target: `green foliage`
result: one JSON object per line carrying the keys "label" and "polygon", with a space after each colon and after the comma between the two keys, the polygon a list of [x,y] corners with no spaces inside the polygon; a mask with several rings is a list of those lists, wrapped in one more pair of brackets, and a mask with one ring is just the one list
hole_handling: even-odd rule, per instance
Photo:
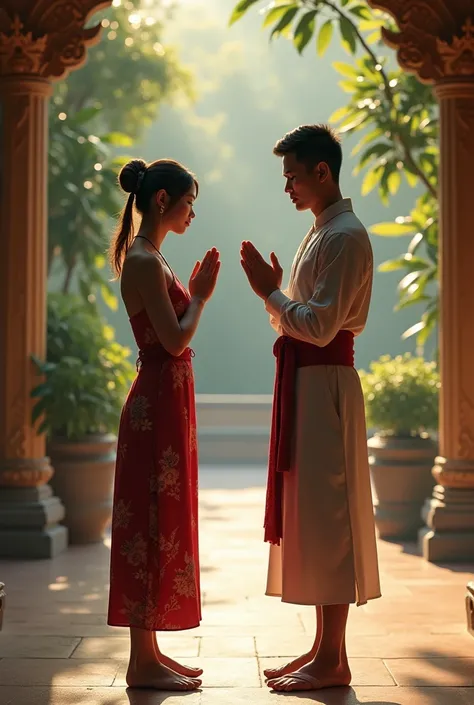
{"label": "green foliage", "polygon": [[412,357],[409,353],[393,358],[387,355],[381,357],[378,361],[371,363],[369,372],[361,371],[360,375],[365,401],[368,428],[372,428],[385,435],[414,436],[432,432],[438,428],[438,400],[440,384],[438,371],[434,362],[428,362],[420,357]]}
{"label": "green foliage", "polygon": [[[381,223],[374,225],[371,231],[375,234],[383,236],[396,236],[405,235],[411,238],[406,252],[400,257],[382,263],[379,267],[379,271],[393,271],[402,270],[406,272],[398,284],[399,302],[396,308],[397,310],[418,304],[424,304],[425,308],[420,321],[403,333],[404,339],[416,334],[418,344],[422,347],[435,329],[439,316],[439,299],[437,283],[438,277],[438,202],[427,193],[416,201],[416,205],[407,218],[398,218],[396,222]],[[420,250],[424,251],[424,255],[420,255]]]}
{"label": "green foliage", "polygon": [[[191,73],[180,65],[174,48],[163,44],[163,20],[170,16],[170,10],[166,9],[169,4],[160,0],[154,0],[152,5],[141,0],[122,0],[101,13],[103,28],[101,42],[89,49],[87,62],[80,70],[72,72],[66,81],[57,84],[54,100],[55,104],[67,114],[79,112],[87,106],[99,109],[96,129],[105,132],[113,131],[124,132],[135,139],[139,138],[145,129],[156,119],[160,104],[171,101],[177,93],[189,97],[193,96],[193,85]],[[97,25],[97,15],[90,21]]]}
{"label": "green foliage", "polygon": [[104,256],[108,243],[110,218],[115,217],[122,205],[117,185],[116,167],[119,160],[112,158],[111,145],[129,145],[128,137],[119,133],[111,133],[99,136],[92,134],[89,125],[99,111],[92,108],[85,108],[78,113],[66,119],[53,109],[50,116],[51,135],[49,152],[48,271],[60,262],[62,283],[61,290],[65,293],[69,292],[73,283],[77,285],[85,300],[91,300],[99,289],[107,304],[115,309],[118,303],[108,284]]}
{"label": "green foliage", "polygon": [[[334,67],[342,77],[339,86],[350,96],[347,104],[335,112],[330,119],[342,133],[361,133],[353,153],[359,157],[355,173],[363,172],[362,194],[366,195],[375,189],[385,205],[397,193],[404,179],[412,187],[423,187],[424,193],[408,217],[399,217],[394,224],[378,224],[371,229],[374,234],[395,236],[410,234],[412,238],[407,251],[394,261],[382,264],[382,271],[405,270],[399,285],[399,309],[414,304],[425,303],[425,310],[420,321],[404,333],[405,338],[417,334],[417,342],[422,347],[436,326],[438,315],[438,260],[437,256],[438,242],[437,191],[439,156],[438,108],[432,90],[401,70],[389,70],[387,57],[379,55],[382,25],[393,29],[393,21],[388,15],[370,8],[357,0],[299,0],[295,2],[273,2],[262,10],[264,28],[270,28],[270,38],[281,35],[292,41],[301,54],[314,37],[317,52],[321,57],[329,46],[333,37],[337,35],[344,48],[353,58],[351,63],[334,62]],[[251,0],[237,4],[230,22],[240,19],[251,6],[259,4],[260,0]]]}
{"label": "green foliage", "polygon": [[103,36],[99,44],[89,50],[87,63],[79,70],[72,72],[66,80],[57,84],[50,111],[49,212],[49,234],[48,255],[49,273],[61,278],[61,291],[68,292],[77,287],[85,299],[91,299],[100,291],[105,302],[114,309],[118,304],[108,284],[109,273],[105,257],[113,218],[120,212],[122,201],[117,184],[117,171],[126,158],[117,159],[117,149],[127,148],[157,116],[160,104],[181,92],[191,97],[192,82],[189,73],[180,66],[172,48],[165,47],[161,42],[163,29],[158,17],[164,13],[160,2],[155,2],[151,10],[140,0],[123,0],[102,13]]}
{"label": "green foliage", "polygon": [[134,374],[133,367],[129,360],[130,351],[114,341],[114,330],[99,317],[94,307],[87,304],[78,296],[55,293],[49,296],[48,306],[47,354],[45,362],[34,359],[43,380],[32,391],[32,396],[37,400],[33,409],[32,424],[39,422],[38,433],[46,432],[51,436],[60,436],[72,440],[77,439],[87,434],[113,432],[117,430],[122,405]]}

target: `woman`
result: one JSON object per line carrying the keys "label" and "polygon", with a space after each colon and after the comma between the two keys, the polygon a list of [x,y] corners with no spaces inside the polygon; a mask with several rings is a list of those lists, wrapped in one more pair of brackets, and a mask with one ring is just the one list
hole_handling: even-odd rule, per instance
{"label": "woman", "polygon": [[[111,262],[116,273],[121,279],[121,292],[139,350],[138,373],[123,409],[119,429],[112,527],[111,568],[108,625],[130,627],[131,649],[127,677],[128,686],[168,690],[193,690],[199,687],[202,670],[186,667],[161,653],[154,632],[188,629],[198,626],[201,619],[197,514],[197,455],[194,386],[191,359],[194,353],[188,346],[197,328],[204,306],[214,291],[220,265],[219,254],[214,247],[194,267],[187,292],[159,250],[168,232],[184,234],[195,216],[193,206],[198,194],[198,184],[193,175],[176,161],[158,160],[148,165],[141,160],[133,160],[122,168],[119,178],[122,189],[130,194],[111,247]],[[142,217],[136,237],[133,230],[134,207]]]}

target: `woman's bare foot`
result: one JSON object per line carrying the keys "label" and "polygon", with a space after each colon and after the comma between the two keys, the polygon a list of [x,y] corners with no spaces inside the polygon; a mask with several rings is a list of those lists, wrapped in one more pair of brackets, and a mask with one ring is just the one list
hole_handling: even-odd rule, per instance
{"label": "woman's bare foot", "polygon": [[203,674],[203,669],[187,666],[178,662],[171,658],[165,655],[160,652],[159,657],[160,662],[167,667],[172,670],[181,675],[187,676],[193,678],[195,678]]}
{"label": "woman's bare foot", "polygon": [[278,668],[269,668],[264,670],[264,674],[267,679],[276,679],[296,671],[311,661],[316,655],[311,651]]}
{"label": "woman's bare foot", "polygon": [[187,677],[177,673],[161,663],[151,662],[139,666],[135,664],[129,664],[126,679],[128,686],[132,688],[149,688],[166,691],[188,691],[198,689],[201,684],[201,680]]}
{"label": "woman's bare foot", "polygon": [[331,666],[322,662],[322,660],[314,659],[296,671],[288,674],[276,679],[271,679],[266,684],[275,691],[292,691],[315,690],[332,687],[348,686],[351,681],[351,672],[347,661],[341,663],[336,666]]}

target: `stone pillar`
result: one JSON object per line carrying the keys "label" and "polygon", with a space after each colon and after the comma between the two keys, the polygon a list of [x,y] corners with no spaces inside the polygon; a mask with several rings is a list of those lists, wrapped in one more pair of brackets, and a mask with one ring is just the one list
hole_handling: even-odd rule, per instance
{"label": "stone pillar", "polygon": [[32,400],[29,393],[38,380],[32,361],[32,354],[44,360],[46,345],[46,269],[47,213],[48,105],[53,79],[59,79],[83,63],[87,46],[98,39],[100,26],[84,30],[84,24],[95,9],[109,5],[111,1],[89,0],[22,0],[3,0],[0,10],[0,96],[1,118],[0,161],[0,425],[0,557],[44,558],[56,555],[67,546],[67,529],[57,524],[64,516],[64,508],[47,483],[54,473],[45,452],[45,440],[31,424]]}
{"label": "stone pillar", "polygon": [[474,260],[474,238],[472,232],[472,172],[474,161],[474,6],[472,0],[368,0],[372,6],[390,12],[399,25],[400,33],[383,30],[385,41],[397,50],[399,64],[408,71],[416,74],[422,82],[433,84],[440,106],[440,174],[439,183],[440,217],[440,365],[442,387],[440,401],[440,451],[433,472],[437,485],[423,512],[427,527],[420,532],[420,544],[426,560],[441,562],[471,560],[474,555],[474,371],[472,352],[474,348],[474,296],[472,267]]}

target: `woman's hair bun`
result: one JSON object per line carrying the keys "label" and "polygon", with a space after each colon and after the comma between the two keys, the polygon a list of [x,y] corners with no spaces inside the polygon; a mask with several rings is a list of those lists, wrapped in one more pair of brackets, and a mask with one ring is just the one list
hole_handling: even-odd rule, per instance
{"label": "woman's hair bun", "polygon": [[147,168],[147,165],[145,161],[141,159],[135,159],[126,163],[122,168],[119,174],[119,182],[122,189],[127,193],[136,193],[139,185]]}

